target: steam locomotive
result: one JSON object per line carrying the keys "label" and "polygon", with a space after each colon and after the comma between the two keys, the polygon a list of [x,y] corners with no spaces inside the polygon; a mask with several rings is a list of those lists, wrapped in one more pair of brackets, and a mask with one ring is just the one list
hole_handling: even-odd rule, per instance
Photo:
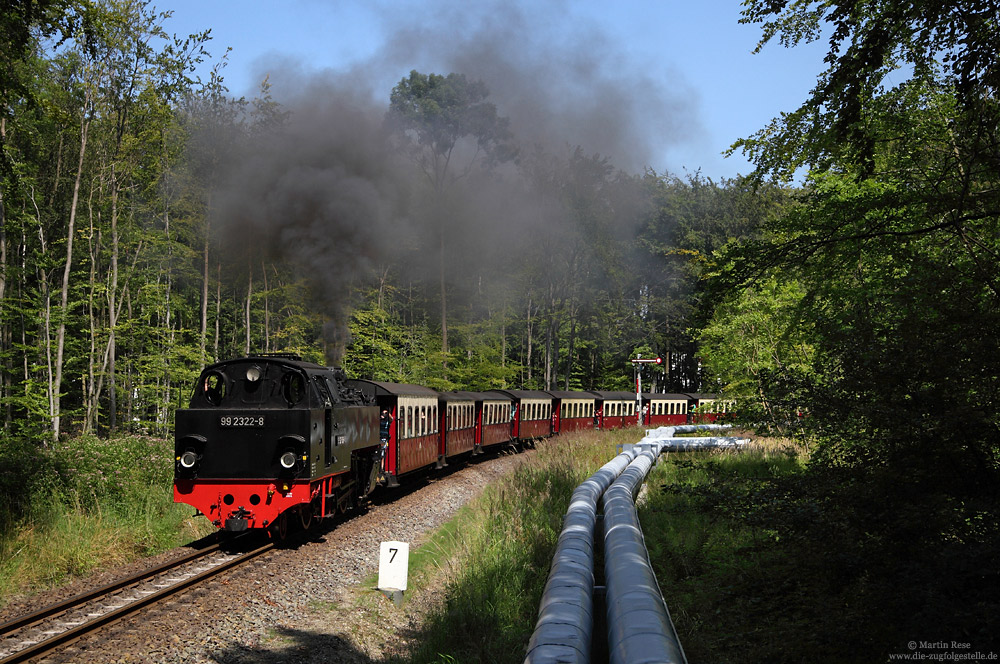
{"label": "steam locomotive", "polygon": [[370,493],[379,479],[382,451],[379,436],[379,413],[372,399],[347,386],[344,372],[304,361],[293,355],[274,354],[230,360],[207,367],[199,377],[189,408],[177,410],[175,425],[175,468],[174,501],[190,504],[220,528],[230,531],[271,528],[284,538],[290,515],[308,529],[314,517],[322,518],[349,509],[360,498]]}
{"label": "steam locomotive", "polygon": [[222,361],[202,370],[188,408],[176,412],[174,501],[191,505],[218,528],[233,532],[266,529],[283,539],[292,524],[308,529],[315,520],[347,512],[380,486],[394,487],[421,471],[455,463],[501,445],[529,445],[538,440],[565,431],[618,428],[638,424],[654,426],[688,421],[695,408],[711,401],[711,395],[644,394],[639,405],[633,392],[546,392],[534,390],[441,393],[418,385],[347,379],[343,371],[305,362],[295,355],[277,353]]}

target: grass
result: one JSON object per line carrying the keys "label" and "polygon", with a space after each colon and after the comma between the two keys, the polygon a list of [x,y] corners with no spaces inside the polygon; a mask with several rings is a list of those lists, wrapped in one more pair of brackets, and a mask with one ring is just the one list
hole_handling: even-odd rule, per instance
{"label": "grass", "polygon": [[205,535],[211,526],[191,518],[190,507],[172,504],[173,448],[169,441],[135,436],[106,440],[90,436],[68,440],[50,450],[26,441],[0,440],[0,606],[6,605],[13,596],[62,585],[102,567],[114,566],[154,554]]}
{"label": "grass", "polygon": [[409,653],[388,661],[439,662],[521,662],[537,617],[536,613],[551,562],[552,554],[572,492],[584,480],[615,455],[615,445],[638,441],[636,429],[614,432],[590,432],[555,438],[540,443],[530,465],[525,465],[488,488],[422,546],[411,553],[411,593],[418,593],[442,571],[447,579],[444,598],[408,639]]}

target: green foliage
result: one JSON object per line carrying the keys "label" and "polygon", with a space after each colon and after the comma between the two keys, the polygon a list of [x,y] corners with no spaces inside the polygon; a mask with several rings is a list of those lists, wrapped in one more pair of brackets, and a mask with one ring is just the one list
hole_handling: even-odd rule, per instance
{"label": "green foliage", "polygon": [[[779,594],[762,582],[747,586],[775,616],[788,604],[793,610],[766,633],[785,642],[806,641],[833,661],[882,659],[919,633],[961,634],[974,643],[992,643],[997,613],[982,569],[997,552],[997,483],[1000,478],[1000,359],[994,333],[1000,323],[1000,222],[997,77],[996,7],[967,12],[933,3],[750,2],[743,13],[748,21],[765,23],[764,41],[778,35],[790,45],[830,29],[829,67],[804,105],[742,143],[756,163],[759,177],[788,178],[802,166],[812,168],[793,204],[767,222],[758,238],[724,248],[711,292],[728,294],[761,293],[772,287],[802,289],[795,306],[780,307],[779,290],[757,304],[776,314],[778,329],[786,328],[786,310],[798,321],[791,338],[812,348],[806,363],[794,372],[770,371],[758,380],[760,404],[776,403],[791,395],[809,411],[800,423],[817,446],[807,473],[737,499],[735,515],[773,529],[779,539],[767,548],[763,564],[774,570],[793,564],[802,577],[781,585]],[[846,619],[815,636],[806,630],[829,614],[808,601],[810,595],[828,597]],[[758,362],[730,353],[730,372],[750,376]],[[744,320],[729,303],[719,310],[716,322]],[[849,640],[864,650],[864,658],[836,648]],[[733,511],[732,486],[716,500]],[[756,659],[782,661],[780,656],[764,650]]]}
{"label": "green foliage", "polygon": [[400,133],[415,132],[418,144],[430,152],[419,160],[428,175],[434,175],[435,188],[440,190],[447,169],[438,160],[451,154],[458,140],[467,136],[473,137],[481,149],[501,160],[511,158],[509,143],[511,138],[508,119],[497,116],[495,104],[487,101],[490,92],[482,81],[471,81],[463,74],[451,73],[446,76],[435,74],[422,74],[414,70],[392,89],[387,120]]}
{"label": "green foliage", "polygon": [[646,268],[643,277],[648,302],[641,307],[647,311],[638,325],[646,339],[656,340],[655,351],[669,362],[669,391],[708,391],[702,383],[698,330],[707,324],[720,297],[708,289],[705,277],[716,269],[716,253],[730,242],[748,241],[758,237],[761,227],[770,216],[777,214],[788,204],[789,193],[777,187],[753,187],[750,180],[743,178],[716,183],[696,173],[685,178],[649,172],[643,180],[653,207],[638,238],[638,258]]}
{"label": "green foliage", "polygon": [[188,519],[189,509],[172,504],[173,446],[168,440],[134,436],[103,440],[91,435],[68,439],[48,450],[33,440],[5,435],[0,445],[0,596],[60,583],[98,567],[156,553],[203,534]]}
{"label": "green foliage", "polygon": [[811,321],[802,315],[804,290],[798,282],[781,283],[772,279],[746,289],[716,305],[713,318],[699,333],[701,353],[707,371],[722,384],[722,392],[725,397],[735,400],[745,420],[760,425],[783,427],[796,422],[796,413],[809,402],[800,387],[814,378],[815,351]]}
{"label": "green foliage", "polygon": [[[877,467],[861,476],[844,471],[807,469],[794,449],[766,449],[714,456],[678,456],[656,467],[647,482],[652,490],[639,512],[650,556],[689,659],[741,662],[859,662],[884,661],[891,652],[905,652],[906,644],[923,631],[959,635],[984,649],[995,641],[997,601],[982,570],[997,553],[998,523],[977,503],[955,507],[932,481]],[[748,625],[748,629],[732,630],[732,624]]]}

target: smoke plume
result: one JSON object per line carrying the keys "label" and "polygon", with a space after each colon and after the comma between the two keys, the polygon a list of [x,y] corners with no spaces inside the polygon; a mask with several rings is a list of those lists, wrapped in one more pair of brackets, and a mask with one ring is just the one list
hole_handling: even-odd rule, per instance
{"label": "smoke plume", "polygon": [[[615,167],[638,173],[672,145],[698,130],[682,80],[668,91],[595,24],[571,17],[571,3],[512,4],[498,1],[460,6],[445,2],[413,5],[413,14],[386,12],[384,49],[344,71],[317,71],[302,63],[281,59],[258,62],[258,78],[270,81],[274,98],[288,114],[279,132],[262,134],[225,167],[228,177],[217,198],[217,225],[224,244],[252,246],[267,252],[269,259],[301,265],[312,280],[317,304],[329,316],[328,343],[331,364],[338,361],[346,340],[349,287],[377,264],[399,258],[403,247],[418,247],[432,235],[433,222],[423,214],[413,195],[419,171],[392,150],[383,125],[391,88],[411,71],[445,74],[456,72],[485,82],[500,115],[507,117],[523,154],[552,154],[567,162],[574,151],[606,157]],[[559,221],[560,213],[529,192],[534,188],[510,164],[488,177],[476,172],[454,191],[449,212],[458,236],[476,241],[483,253],[456,252],[451,276],[468,282],[475,276],[461,271],[476,269],[481,277],[491,249],[498,259],[509,252],[508,239]],[[437,263],[417,252],[400,266],[430,280]]]}

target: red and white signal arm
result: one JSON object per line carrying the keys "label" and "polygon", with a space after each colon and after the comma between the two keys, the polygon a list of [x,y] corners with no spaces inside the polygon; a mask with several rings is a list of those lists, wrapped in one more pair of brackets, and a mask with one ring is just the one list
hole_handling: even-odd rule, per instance
{"label": "red and white signal arm", "polygon": [[662,365],[663,361],[663,357],[658,357],[654,358],[644,359],[638,358],[630,360],[633,363],[648,363],[652,364],[654,363],[658,365]]}

